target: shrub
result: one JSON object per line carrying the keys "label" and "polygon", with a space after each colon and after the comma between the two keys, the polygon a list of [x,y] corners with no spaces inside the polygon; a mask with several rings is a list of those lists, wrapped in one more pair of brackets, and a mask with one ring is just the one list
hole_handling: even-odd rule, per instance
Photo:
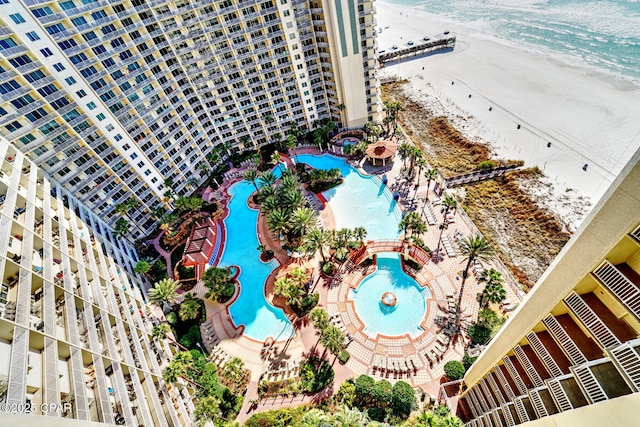
{"label": "shrub", "polygon": [[300,304],[292,304],[291,307],[298,317],[303,317],[309,313],[318,303],[320,297],[318,293],[312,293],[314,294],[309,294],[305,296],[301,299]]}
{"label": "shrub", "polygon": [[462,362],[465,369],[465,373],[468,370],[475,361],[477,358],[477,356],[473,357],[472,357],[466,352],[465,351]]}
{"label": "shrub", "polygon": [[464,375],[465,369],[462,363],[458,361],[450,361],[445,364],[444,369],[445,375],[452,380],[456,380],[461,379]]}
{"label": "shrub", "polygon": [[356,390],[355,385],[352,380],[347,380],[341,384],[339,389],[334,398],[337,403],[346,405],[352,407],[356,399]]}
{"label": "shrub", "polygon": [[333,263],[329,262],[326,262],[322,267],[323,274],[324,273],[328,275],[331,275],[333,271]]}
{"label": "shrub", "polygon": [[483,160],[478,163],[476,167],[478,170],[485,171],[493,170],[495,167],[495,163],[491,160]]}
{"label": "shrub", "polygon": [[385,419],[387,415],[387,409],[383,407],[371,407],[367,409],[367,414],[371,420],[380,422],[384,422]]}
{"label": "shrub", "polygon": [[314,393],[323,389],[333,381],[334,375],[333,369],[329,363],[323,359],[311,358],[302,366],[300,375],[302,380],[302,387],[309,393]]}
{"label": "shrub", "polygon": [[176,313],[172,311],[166,314],[166,319],[169,324],[174,325],[175,325],[178,319],[178,317]]}
{"label": "shrub", "polygon": [[387,407],[392,401],[392,386],[390,382],[384,379],[380,379],[382,380],[377,381],[372,390],[371,398],[375,401],[374,405],[381,408]]}
{"label": "shrub", "polygon": [[413,260],[408,258],[405,258],[404,260],[405,264],[412,268],[416,270],[421,270],[423,266],[424,265],[420,264]]}
{"label": "shrub", "polygon": [[350,356],[349,352],[346,350],[342,350],[338,355],[338,359],[341,364],[344,364],[349,360]]}
{"label": "shrub", "polygon": [[486,344],[491,337],[491,330],[479,324],[474,324],[468,329],[468,334],[471,339],[473,344]]}
{"label": "shrub", "polygon": [[191,349],[197,348],[196,345],[200,340],[201,338],[199,327],[196,325],[194,325],[189,328],[188,333],[183,336],[179,338],[179,343],[185,347]]}
{"label": "shrub", "polygon": [[408,417],[411,412],[417,405],[415,391],[411,386],[411,385],[403,381],[397,381],[392,388],[392,402],[395,412],[402,417]]}
{"label": "shrub", "polygon": [[358,377],[355,382],[355,389],[357,400],[362,404],[368,403],[371,399],[373,388],[375,384],[375,380],[368,376],[363,374]]}

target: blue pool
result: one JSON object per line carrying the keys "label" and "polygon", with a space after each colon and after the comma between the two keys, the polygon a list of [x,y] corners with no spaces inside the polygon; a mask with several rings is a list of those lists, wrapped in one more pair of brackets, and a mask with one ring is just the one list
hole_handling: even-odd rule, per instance
{"label": "blue pool", "polygon": [[328,155],[317,156],[319,155],[302,154],[297,156],[298,162],[306,163],[313,167],[322,169],[339,168],[345,179],[343,184],[323,193],[328,202],[334,217],[336,228],[353,228],[361,226],[368,230],[367,239],[377,240],[384,239],[397,239],[399,235],[398,224],[402,217],[401,211],[388,188],[382,184],[380,178],[362,175],[354,168],[347,164],[344,159]]}
{"label": "blue pool", "polygon": [[[293,335],[293,327],[281,309],[274,307],[267,302],[264,295],[264,284],[269,274],[278,266],[277,262],[263,263],[259,258],[257,228],[258,211],[251,209],[247,206],[247,200],[256,188],[250,183],[242,181],[230,186],[229,214],[224,220],[226,231],[226,241],[219,267],[238,265],[241,271],[238,280],[241,285],[241,290],[238,298],[228,309],[235,325],[245,325],[244,335],[262,342],[270,336],[277,340],[285,340]],[[395,239],[399,236],[398,223],[401,218],[401,212],[388,189],[383,185],[378,177],[363,176],[343,159],[327,155],[298,155],[297,160],[308,164],[313,167],[327,169],[336,167],[340,169],[346,181],[342,185],[323,193],[333,213],[337,228],[353,228],[363,225],[368,231],[367,239]],[[279,176],[279,168],[273,170]]]}
{"label": "blue pool", "polygon": [[287,340],[293,333],[293,328],[281,309],[272,306],[266,301],[264,293],[264,286],[267,276],[278,266],[277,262],[263,263],[259,258],[257,231],[257,226],[258,211],[249,208],[246,203],[248,198],[255,189],[252,184],[242,181],[232,185],[228,192],[232,196],[228,206],[230,213],[224,221],[226,229],[226,242],[223,254],[219,263],[221,267],[238,265],[241,271],[238,280],[241,285],[240,297],[228,308],[235,325],[245,325],[244,334],[249,337],[261,341],[271,336],[277,340]]}
{"label": "blue pool", "polygon": [[[400,260],[400,255],[396,253],[378,253],[377,258],[377,270],[362,281],[357,289],[349,291],[348,299],[353,300],[358,315],[365,325],[364,332],[372,338],[379,334],[390,336],[399,336],[407,333],[414,337],[424,332],[420,325],[426,313],[426,299],[431,297],[431,293],[428,287],[423,288],[402,270]],[[397,300],[395,307],[389,307],[381,303],[381,297],[386,291],[394,294]]]}

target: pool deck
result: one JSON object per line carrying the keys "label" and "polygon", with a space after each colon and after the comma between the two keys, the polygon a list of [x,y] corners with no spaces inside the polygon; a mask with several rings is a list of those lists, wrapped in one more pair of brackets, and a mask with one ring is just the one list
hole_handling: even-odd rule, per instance
{"label": "pool deck", "polygon": [[[437,264],[430,260],[420,271],[405,270],[424,286],[429,286],[432,296],[427,302],[427,312],[421,325],[425,332],[418,336],[383,337],[371,338],[362,331],[364,327],[347,296],[349,289],[354,287],[374,269],[355,266],[340,272],[337,278],[327,277],[319,273],[320,256],[316,254],[313,291],[320,294],[320,305],[334,316],[332,322],[353,337],[347,348],[352,358],[343,366],[330,356],[335,372],[334,383],[318,395],[263,399],[252,409],[249,400],[258,399],[257,388],[262,373],[267,371],[273,362],[297,360],[312,354],[322,354],[324,350],[318,342],[318,334],[307,319],[294,319],[295,335],[289,340],[263,343],[242,335],[229,319],[227,305],[206,301],[207,317],[206,328],[213,330],[217,338],[206,344],[207,348],[243,359],[247,368],[251,370],[251,379],[244,405],[237,419],[242,424],[252,413],[322,400],[334,392],[344,380],[364,374],[393,381],[403,380],[435,397],[438,396],[445,363],[450,360],[461,360],[467,345],[466,330],[477,316],[478,304],[474,296],[483,289],[470,271],[461,305],[462,333],[452,333],[445,328],[462,281],[461,272],[464,267],[463,257],[456,255],[452,243],[457,237],[478,233],[477,229],[460,208],[444,219],[434,182],[427,189],[427,181],[423,176],[418,183],[409,180],[401,174],[402,160],[397,156],[395,162],[384,167],[374,167],[362,161],[354,165],[363,173],[386,175],[390,189],[399,193],[402,211],[418,211],[432,226],[421,236],[429,248],[441,247],[443,256]],[[275,257],[282,267],[294,262],[281,247],[279,240],[268,231],[264,216],[259,216],[257,226],[260,242],[274,251]],[[284,307],[283,301],[273,297],[272,291],[277,269],[268,277],[265,287],[267,300],[279,307]],[[524,297],[513,284],[506,282],[507,302],[517,303]],[[318,213],[326,229],[334,226],[331,209],[320,209]],[[435,224],[449,221],[449,228],[443,232],[443,242],[439,244],[440,232]],[[316,148],[297,148],[297,154],[321,154]],[[500,264],[485,263],[483,267],[506,271]],[[193,291],[203,295],[206,290],[200,282]],[[221,194],[225,194],[231,182],[225,182]],[[290,311],[284,310],[290,320],[296,318]],[[291,163],[289,156],[282,156],[283,161]],[[429,202],[423,202],[428,193]]]}

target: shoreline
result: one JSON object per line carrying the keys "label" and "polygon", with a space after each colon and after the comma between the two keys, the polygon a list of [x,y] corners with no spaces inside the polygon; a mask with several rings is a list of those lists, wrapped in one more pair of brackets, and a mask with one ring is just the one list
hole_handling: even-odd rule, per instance
{"label": "shoreline", "polygon": [[[539,167],[552,185],[557,198],[565,198],[569,194],[575,198],[586,197],[592,205],[596,203],[640,145],[640,124],[633,118],[633,111],[640,111],[640,89],[630,81],[619,81],[613,77],[561,63],[558,59],[504,45],[491,40],[462,25],[448,22],[416,8],[402,7],[380,1],[376,3],[378,26],[382,31],[377,35],[378,49],[388,50],[391,45],[403,46],[409,39],[416,43],[426,35],[452,31],[458,38],[454,51],[389,62],[380,71],[381,77],[408,79],[406,94],[437,116],[447,116],[452,124],[471,140],[489,143],[496,157],[525,161],[525,167]],[[568,211],[550,201],[549,208],[565,219]],[[574,218],[568,221],[576,227],[582,218]]]}

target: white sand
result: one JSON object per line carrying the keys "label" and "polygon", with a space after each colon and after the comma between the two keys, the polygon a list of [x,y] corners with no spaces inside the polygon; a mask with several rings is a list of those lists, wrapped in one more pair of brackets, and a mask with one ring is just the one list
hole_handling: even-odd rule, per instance
{"label": "white sand", "polygon": [[[545,172],[557,196],[569,194],[588,197],[593,204],[600,198],[627,161],[640,145],[640,88],[629,83],[563,64],[542,55],[507,46],[463,26],[421,11],[377,1],[378,49],[390,50],[391,46],[405,47],[408,40],[418,43],[425,36],[432,36],[447,30],[457,35],[455,51],[388,63],[380,74],[410,79],[412,88],[432,111],[448,116],[465,135],[473,139],[490,142],[499,158],[524,160],[526,166],[537,166]],[[557,211],[562,211],[562,206],[551,206]],[[581,169],[585,163],[589,165],[586,172]]]}

